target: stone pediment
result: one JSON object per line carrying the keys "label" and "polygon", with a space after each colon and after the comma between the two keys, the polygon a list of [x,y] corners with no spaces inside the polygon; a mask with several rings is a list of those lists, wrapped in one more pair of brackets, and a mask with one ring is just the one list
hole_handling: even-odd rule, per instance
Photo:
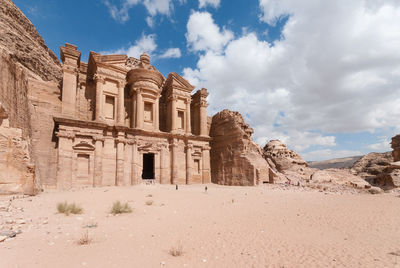
{"label": "stone pediment", "polygon": [[191,93],[195,87],[192,85],[185,79],[175,72],[173,72],[169,74],[166,82],[166,87],[169,88],[181,90]]}
{"label": "stone pediment", "polygon": [[95,147],[87,142],[83,141],[81,141],[81,142],[73,146],[73,149],[76,150],[90,151],[94,151],[95,149]]}

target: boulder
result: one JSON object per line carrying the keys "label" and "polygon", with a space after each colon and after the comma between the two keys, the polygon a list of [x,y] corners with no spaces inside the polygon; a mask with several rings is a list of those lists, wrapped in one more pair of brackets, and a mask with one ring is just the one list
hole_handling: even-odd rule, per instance
{"label": "boulder", "polygon": [[211,173],[213,183],[228,185],[255,185],[266,182],[273,182],[274,178],[278,176],[270,167],[267,161],[263,158],[261,149],[251,138],[253,131],[238,112],[234,112],[229,110],[224,110],[213,116],[210,131],[210,136],[212,137],[211,148]]}
{"label": "boulder", "polygon": [[304,161],[300,155],[293,151],[288,149],[286,145],[279,140],[271,140],[264,146],[263,151],[263,155],[265,159],[270,159],[275,165],[278,171],[297,170],[303,168],[308,167],[307,161]]}

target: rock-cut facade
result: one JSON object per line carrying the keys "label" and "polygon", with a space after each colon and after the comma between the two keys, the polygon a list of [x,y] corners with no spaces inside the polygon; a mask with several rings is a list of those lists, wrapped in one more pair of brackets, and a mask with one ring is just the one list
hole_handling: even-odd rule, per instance
{"label": "rock-cut facade", "polygon": [[210,182],[210,141],[206,110],[208,93],[206,89],[198,90],[195,94],[191,94],[195,87],[176,73],[170,73],[166,79],[150,62],[149,55],[143,54],[138,59],[122,55],[103,55],[90,51],[88,63],[82,62],[76,46],[68,44],[59,48],[63,65],[62,92],[61,96],[62,104],[61,115],[54,117],[56,146],[58,151],[56,188],[65,189],[82,186],[133,185],[148,181],[152,181],[163,184],[189,184]]}

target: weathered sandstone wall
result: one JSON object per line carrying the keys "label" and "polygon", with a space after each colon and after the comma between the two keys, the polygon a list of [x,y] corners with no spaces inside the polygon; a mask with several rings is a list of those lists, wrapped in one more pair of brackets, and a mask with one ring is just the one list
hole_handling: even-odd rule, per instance
{"label": "weathered sandstone wall", "polygon": [[28,142],[23,137],[21,128],[13,128],[9,126],[8,116],[4,108],[0,103],[0,194],[7,194],[22,193],[31,195],[35,194],[35,183],[34,168],[30,160],[30,156],[28,148]]}
{"label": "weathered sandstone wall", "polygon": [[[12,161],[20,161],[20,165],[14,165],[12,169],[15,173],[19,168],[22,173],[29,169],[35,169],[36,176],[35,180],[37,186],[43,184],[52,184],[51,180],[55,179],[55,165],[56,157],[55,143],[51,140],[54,126],[53,117],[60,109],[60,94],[59,85],[61,78],[61,66],[55,54],[47,48],[43,39],[30,21],[10,0],[0,0],[0,100],[8,114],[10,128],[0,128],[0,135],[6,136],[11,135],[14,147],[20,149],[5,149],[0,151],[0,159],[10,159],[10,151],[15,152],[23,149],[26,154],[22,163],[18,157]],[[13,179],[15,184],[21,186],[13,188],[25,192],[25,188],[30,186],[15,176],[6,179],[9,184]]]}
{"label": "weathered sandstone wall", "polygon": [[213,139],[211,143],[211,174],[213,183],[228,185],[256,185],[261,183],[270,181],[270,169],[268,163],[263,159],[260,147],[252,141],[251,136],[254,130],[245,123],[242,117],[238,112],[233,112],[228,110],[224,110],[213,116],[210,132],[210,135]]}
{"label": "weathered sandstone wall", "polygon": [[17,62],[29,70],[28,74],[33,77],[46,81],[50,80],[57,81],[61,81],[61,66],[56,56],[46,45],[44,41],[31,22],[13,2],[9,0],[0,0],[0,47],[9,54],[13,62]]}

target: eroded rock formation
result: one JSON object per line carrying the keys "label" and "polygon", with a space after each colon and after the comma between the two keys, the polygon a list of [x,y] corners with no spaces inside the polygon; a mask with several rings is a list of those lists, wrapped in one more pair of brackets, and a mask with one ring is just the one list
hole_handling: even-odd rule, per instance
{"label": "eroded rock formation", "polygon": [[4,50],[11,58],[15,62],[19,63],[31,72],[27,73],[33,77],[48,81],[50,80],[57,81],[61,80],[61,66],[56,56],[46,45],[44,41],[31,22],[13,2],[9,0],[0,0],[0,48]]}
{"label": "eroded rock formation", "polygon": [[286,145],[279,140],[270,140],[264,147],[263,152],[263,156],[270,164],[274,168],[280,173],[284,174],[286,176],[276,176],[273,182],[289,182],[295,184],[297,184],[304,180],[308,180],[312,174],[316,170],[308,168],[308,164],[304,161],[300,155],[293,151],[288,149]]}
{"label": "eroded rock formation", "polygon": [[265,182],[270,182],[270,176],[272,178],[272,171],[267,161],[262,157],[261,148],[253,142],[251,136],[253,131],[238,112],[224,110],[213,116],[210,132],[210,135],[213,139],[211,143],[211,166],[212,182],[225,185],[256,185]]}
{"label": "eroded rock formation", "polygon": [[[24,161],[14,166],[14,170],[20,168],[23,173],[28,167],[35,170],[37,184],[41,184],[40,180],[51,180],[53,174],[55,175],[55,165],[51,164],[56,161],[55,148],[55,143],[51,141],[54,127],[53,116],[61,111],[59,83],[61,78],[61,66],[55,54],[47,48],[42,37],[38,33],[33,25],[17,7],[10,0],[0,0],[0,64],[1,68],[0,83],[0,101],[8,114],[9,127],[3,127],[0,131],[1,136],[10,135],[14,149],[9,148],[6,150],[22,150],[27,155],[23,156]],[[7,178],[8,185],[12,177],[20,187],[14,187],[15,191],[28,192],[24,188],[31,187],[31,192],[34,192],[34,187],[22,182],[16,176]],[[0,158],[6,158],[4,149],[0,154]],[[0,183],[4,182],[2,176]]]}
{"label": "eroded rock formation", "polygon": [[391,146],[393,150],[392,153],[394,163],[400,161],[400,134],[392,138]]}
{"label": "eroded rock formation", "polygon": [[351,168],[351,172],[356,175],[364,178],[368,180],[374,179],[377,175],[382,174],[387,167],[390,166],[390,163],[393,162],[393,158],[391,152],[384,153],[370,153],[364,156],[354,164]]}

